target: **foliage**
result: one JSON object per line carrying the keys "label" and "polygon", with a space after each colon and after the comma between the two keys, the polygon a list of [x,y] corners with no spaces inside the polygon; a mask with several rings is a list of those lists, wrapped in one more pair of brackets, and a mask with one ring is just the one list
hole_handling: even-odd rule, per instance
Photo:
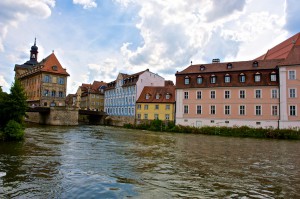
{"label": "foliage", "polygon": [[10,95],[4,92],[0,88],[0,140],[7,139],[12,140],[14,139],[19,140],[21,135],[22,138],[24,134],[25,133],[20,133],[24,131],[23,126],[23,122],[27,107],[26,98],[26,96],[21,84],[19,80],[15,80],[15,81],[11,87],[10,91]]}
{"label": "foliage", "polygon": [[4,129],[4,139],[7,140],[22,140],[24,136],[24,127],[19,123],[13,120],[10,120],[7,124],[5,128]]}
{"label": "foliage", "polygon": [[230,127],[224,127],[226,126],[218,127],[211,126],[195,127],[189,126],[175,125],[174,122],[165,123],[159,120],[153,120],[150,124],[144,123],[137,125],[127,124],[123,127],[129,128],[140,129],[154,131],[161,131],[181,133],[203,134],[208,135],[216,135],[225,136],[240,137],[263,138],[286,139],[300,139],[300,130],[290,129],[275,129],[270,127],[266,129],[260,128],[251,128],[247,126],[243,126],[237,127],[238,126]]}

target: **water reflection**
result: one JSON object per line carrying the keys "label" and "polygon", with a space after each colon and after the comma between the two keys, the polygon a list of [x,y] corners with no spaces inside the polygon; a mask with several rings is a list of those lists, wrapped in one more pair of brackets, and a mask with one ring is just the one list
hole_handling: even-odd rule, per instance
{"label": "water reflection", "polygon": [[233,138],[195,135],[160,133],[94,126],[64,127],[51,127],[39,126],[26,129],[26,139],[22,143],[0,143],[0,198],[82,198],[86,197],[93,198],[200,198],[300,198],[300,157],[299,153],[300,145],[299,141],[287,141]]}

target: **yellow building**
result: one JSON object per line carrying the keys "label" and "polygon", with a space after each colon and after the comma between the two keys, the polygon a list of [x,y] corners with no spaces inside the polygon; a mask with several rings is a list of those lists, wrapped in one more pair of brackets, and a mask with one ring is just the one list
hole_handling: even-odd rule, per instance
{"label": "yellow building", "polygon": [[66,71],[61,65],[54,53],[50,54],[50,55],[39,62],[37,61],[38,49],[35,41],[30,51],[30,60],[20,65],[16,64],[14,69],[15,71],[15,78],[19,79],[21,83],[24,88],[27,98],[28,105],[33,106],[65,106],[66,93],[67,89],[67,78],[69,75]]}
{"label": "yellow building", "polygon": [[144,88],[139,98],[136,103],[136,115],[135,119],[137,124],[142,123],[146,121],[158,119],[164,121],[174,121],[175,119],[175,88],[173,84],[173,82],[167,81],[166,86],[162,87],[153,87],[149,86]]}

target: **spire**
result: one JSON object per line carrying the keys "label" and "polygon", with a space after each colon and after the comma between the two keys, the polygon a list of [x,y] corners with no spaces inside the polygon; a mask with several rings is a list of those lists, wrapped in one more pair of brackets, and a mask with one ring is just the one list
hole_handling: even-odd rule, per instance
{"label": "spire", "polygon": [[34,40],[34,44],[31,48],[30,53],[30,62],[34,64],[38,63],[37,62],[38,47],[36,45],[36,36]]}
{"label": "spire", "polygon": [[36,38],[35,36],[34,46],[36,46]]}

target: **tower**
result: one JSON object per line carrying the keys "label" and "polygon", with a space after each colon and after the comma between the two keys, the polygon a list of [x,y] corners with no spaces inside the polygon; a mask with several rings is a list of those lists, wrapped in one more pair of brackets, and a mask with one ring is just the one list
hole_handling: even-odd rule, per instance
{"label": "tower", "polygon": [[30,54],[30,60],[28,62],[33,65],[36,65],[38,62],[37,61],[38,47],[36,45],[36,37],[34,43],[35,44],[31,47]]}

